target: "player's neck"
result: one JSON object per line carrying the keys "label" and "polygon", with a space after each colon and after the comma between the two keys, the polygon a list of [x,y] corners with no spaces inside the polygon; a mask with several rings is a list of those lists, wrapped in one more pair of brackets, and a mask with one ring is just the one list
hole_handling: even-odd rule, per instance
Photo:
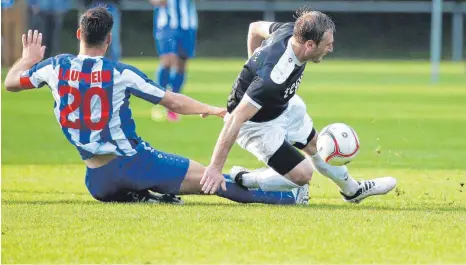
{"label": "player's neck", "polygon": [[302,46],[293,36],[291,39],[291,43],[292,49],[296,57],[301,63],[305,63],[306,61],[306,59],[304,57],[304,49],[303,51]]}
{"label": "player's neck", "polygon": [[79,55],[87,56],[92,57],[105,56],[106,51],[106,47],[85,47],[87,46],[81,43],[80,46],[80,50]]}

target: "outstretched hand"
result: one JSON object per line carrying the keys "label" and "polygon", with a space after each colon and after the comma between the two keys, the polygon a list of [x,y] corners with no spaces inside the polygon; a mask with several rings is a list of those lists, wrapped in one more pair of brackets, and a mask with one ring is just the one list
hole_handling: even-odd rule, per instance
{"label": "outstretched hand", "polygon": [[227,109],[225,108],[221,108],[210,106],[208,112],[200,115],[203,118],[205,118],[209,116],[210,115],[214,115],[219,117],[222,118],[226,115],[227,111]]}
{"label": "outstretched hand", "polygon": [[29,60],[35,63],[41,61],[44,57],[46,47],[42,45],[42,33],[39,33],[38,29],[33,32],[33,31],[29,30],[27,34],[23,34],[22,37],[23,50],[22,54],[22,58],[25,59]]}

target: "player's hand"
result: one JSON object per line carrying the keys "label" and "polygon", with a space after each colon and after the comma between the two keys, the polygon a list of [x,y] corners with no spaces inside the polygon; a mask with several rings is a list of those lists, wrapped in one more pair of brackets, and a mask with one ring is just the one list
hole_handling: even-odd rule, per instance
{"label": "player's hand", "polygon": [[206,168],[206,169],[200,183],[202,186],[202,191],[206,194],[213,194],[221,187],[223,191],[226,191],[226,182],[224,177],[220,170],[210,165]]}
{"label": "player's hand", "polygon": [[208,117],[210,115],[214,115],[222,118],[226,115],[227,111],[227,109],[225,108],[221,108],[210,106],[208,112],[200,115],[202,116],[200,117],[204,118]]}
{"label": "player's hand", "polygon": [[149,0],[150,3],[155,6],[166,6],[167,4],[167,0]]}
{"label": "player's hand", "polygon": [[39,62],[44,58],[44,55],[46,47],[42,45],[42,33],[39,33],[38,30],[33,31],[29,30],[27,34],[23,34],[22,37],[23,50],[22,54],[22,58],[25,59],[29,60],[34,63]]}

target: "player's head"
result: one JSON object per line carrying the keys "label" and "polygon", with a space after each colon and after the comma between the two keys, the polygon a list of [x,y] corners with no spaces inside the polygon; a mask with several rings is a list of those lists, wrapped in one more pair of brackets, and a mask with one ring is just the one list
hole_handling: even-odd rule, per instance
{"label": "player's head", "polygon": [[293,35],[296,40],[303,46],[303,54],[307,62],[308,61],[312,61],[316,63],[320,62],[326,54],[333,51],[333,34],[335,31],[335,24],[328,15],[318,11],[311,11],[307,9],[302,9],[297,12],[297,19],[295,23]]}
{"label": "player's head", "polygon": [[106,50],[112,39],[111,32],[114,23],[112,15],[108,11],[104,6],[100,6],[86,10],[82,15],[81,14],[79,27],[77,31],[77,37],[86,48],[101,48]]}

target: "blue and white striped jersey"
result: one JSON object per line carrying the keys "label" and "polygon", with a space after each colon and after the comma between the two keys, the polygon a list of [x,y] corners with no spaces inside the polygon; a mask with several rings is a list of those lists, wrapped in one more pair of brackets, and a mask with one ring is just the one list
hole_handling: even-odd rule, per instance
{"label": "blue and white striped jersey", "polygon": [[154,11],[154,24],[158,29],[169,28],[173,29],[192,30],[196,30],[198,26],[198,20],[196,8],[194,0],[167,0],[166,6],[156,7]]}
{"label": "blue and white striped jersey", "polygon": [[54,98],[54,114],[64,133],[69,142],[76,146],[83,159],[87,159],[96,154],[114,154],[120,156],[131,156],[136,154],[135,146],[139,138],[135,129],[135,124],[129,104],[129,99],[131,95],[135,96],[156,104],[164,97],[165,91],[162,87],[158,86],[143,73],[135,67],[116,62],[103,57],[78,56],[67,54],[63,54],[43,61],[35,65],[21,75],[21,87],[26,88],[39,88],[48,83]]}

